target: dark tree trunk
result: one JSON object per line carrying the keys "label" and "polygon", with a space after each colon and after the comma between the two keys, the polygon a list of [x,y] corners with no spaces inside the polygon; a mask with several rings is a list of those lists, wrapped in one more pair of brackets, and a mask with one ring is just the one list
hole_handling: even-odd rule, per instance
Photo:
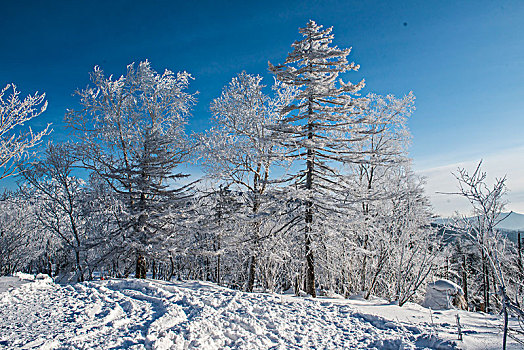
{"label": "dark tree trunk", "polygon": [[467,271],[467,258],[465,254],[463,255],[462,268],[462,286],[464,294],[466,305],[468,305],[468,290]]}
{"label": "dark tree trunk", "polygon": [[141,279],[145,279],[146,277],[146,270],[147,270],[146,266],[146,262],[145,257],[141,254],[139,254],[137,258],[136,266],[136,270],[135,277]]}
{"label": "dark tree trunk", "polygon": [[518,263],[520,272],[522,273],[524,272],[522,256],[522,247],[521,234],[522,233],[518,232],[518,238],[517,236],[518,242]]}
{"label": "dark tree trunk", "polygon": [[172,281],[171,280],[174,274],[174,271],[175,267],[174,262],[172,256],[170,256],[170,272],[168,277],[168,281]]}
{"label": "dark tree trunk", "polygon": [[506,297],[505,292],[504,290],[502,294],[503,302],[503,309],[504,319],[503,338],[503,350],[506,350],[507,339],[508,331],[508,313],[506,305]]}
{"label": "dark tree trunk", "polygon": [[489,293],[490,289],[489,277],[489,273],[486,259],[488,258],[486,257],[483,252],[482,256],[483,272],[483,288],[484,306],[484,310],[485,312],[489,312],[490,308]]}
{"label": "dark tree trunk", "polygon": [[[252,255],[249,259],[248,266],[248,273],[246,287],[246,292],[252,292],[254,287],[256,266],[256,260],[255,251],[252,251]],[[252,240],[253,239],[252,245],[257,245],[259,240],[260,234],[260,224],[257,220],[253,224]],[[260,206],[258,195],[259,194],[255,194],[255,196],[252,211],[255,216],[258,213]],[[259,177],[257,173],[254,179],[254,187],[255,191],[259,191]],[[261,165],[259,163],[257,169],[259,170],[261,169]]]}
{"label": "dark tree trunk", "polygon": [[221,283],[221,259],[220,255],[217,256],[216,273],[216,282],[219,286]]}
{"label": "dark tree trunk", "polygon": [[251,256],[249,259],[248,273],[248,277],[246,285],[246,291],[248,292],[252,292],[254,288],[255,274],[255,268],[256,260],[255,256]]}
{"label": "dark tree trunk", "polygon": [[157,275],[157,271],[156,262],[154,259],[152,262],[152,279],[156,279]]}
{"label": "dark tree trunk", "polygon": [[80,253],[77,249],[75,252],[76,263],[77,265],[78,278],[78,282],[83,282],[84,280],[84,275],[83,270],[81,266],[80,259]]}
{"label": "dark tree trunk", "polygon": [[[313,212],[312,208],[313,204],[311,200],[307,200],[306,203],[306,212],[305,221],[306,225],[305,230],[305,246],[306,268],[305,292],[313,297],[316,297],[315,284],[314,257],[312,249],[311,228],[313,220]],[[307,158],[306,189],[311,192],[313,185],[313,150],[310,148],[307,149]],[[310,120],[308,124],[308,139],[313,140],[313,127]],[[309,109],[309,115],[312,116],[312,103],[310,100]]]}
{"label": "dark tree trunk", "polygon": [[387,255],[386,253],[381,251],[380,257],[370,286],[367,292],[364,297],[367,301],[371,295],[372,294],[379,276],[382,270],[385,265],[385,263]]}
{"label": "dark tree trunk", "polygon": [[[368,254],[364,253],[362,262],[361,271],[361,291],[365,291],[366,289],[366,275],[367,259],[367,255]],[[368,236],[366,233],[363,244],[363,249],[367,251],[368,245],[367,246],[368,241]]]}
{"label": "dark tree trunk", "polygon": [[[306,270],[305,289],[306,293],[311,295],[312,297],[316,297],[315,283],[314,264],[314,258],[311,246],[312,242],[311,243],[310,227],[308,224],[306,227],[305,241],[306,259]],[[309,215],[305,217],[312,217]]]}

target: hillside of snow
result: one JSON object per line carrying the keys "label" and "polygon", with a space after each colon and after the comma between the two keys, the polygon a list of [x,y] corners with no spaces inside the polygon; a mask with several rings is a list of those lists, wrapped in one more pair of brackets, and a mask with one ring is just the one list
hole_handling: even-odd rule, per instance
{"label": "hillside of snow", "polygon": [[[496,349],[501,347],[500,317],[454,310],[434,311],[409,303],[402,308],[378,299],[373,300],[329,298],[314,299],[275,294],[245,293],[202,282],[167,282],[151,280],[120,279],[88,282],[69,285],[55,284],[50,278],[28,279],[21,277],[0,277],[0,349],[234,349],[340,349],[344,348],[391,349],[421,349],[425,348],[446,349],[460,348],[473,349]],[[456,318],[459,313],[465,340],[457,341]],[[518,348],[517,343],[510,343],[510,348]]]}

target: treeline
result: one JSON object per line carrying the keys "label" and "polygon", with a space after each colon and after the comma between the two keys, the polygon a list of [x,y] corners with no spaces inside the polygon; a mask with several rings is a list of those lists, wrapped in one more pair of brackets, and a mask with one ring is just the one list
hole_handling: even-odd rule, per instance
{"label": "treeline", "polygon": [[[69,110],[64,119],[71,131],[71,142],[47,145],[38,160],[19,166],[19,191],[6,194],[1,202],[0,272],[7,275],[15,271],[42,272],[68,280],[83,281],[97,275],[104,277],[144,277],[147,270],[155,279],[201,279],[244,290],[293,291],[310,294],[325,293],[377,295],[403,303],[416,297],[429,278],[451,274],[440,268],[449,254],[431,224],[431,208],[423,192],[423,181],[412,171],[407,152],[410,136],[405,122],[415,108],[412,92],[401,98],[358,93],[365,84],[342,81],[342,74],[360,68],[347,60],[350,50],[334,47],[332,31],[309,21],[283,64],[268,66],[276,80],[268,94],[260,76],[240,72],[211,104],[213,128],[202,134],[187,134],[185,127],[197,97],[187,91],[193,77],[185,72],[156,72],[148,61],[128,65],[126,74],[116,79],[97,66],[91,74],[91,85],[77,92],[80,107]],[[193,180],[180,169],[194,163],[206,172],[202,179]],[[520,288],[510,287],[514,297],[519,298]]]}

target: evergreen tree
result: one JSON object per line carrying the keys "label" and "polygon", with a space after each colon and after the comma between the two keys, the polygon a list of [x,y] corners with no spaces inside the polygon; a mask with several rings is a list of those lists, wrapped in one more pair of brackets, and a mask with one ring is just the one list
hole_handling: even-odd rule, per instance
{"label": "evergreen tree", "polygon": [[151,257],[169,244],[173,223],[180,214],[181,202],[187,195],[187,186],[178,186],[176,181],[186,176],[176,172],[178,166],[187,161],[192,146],[185,134],[184,129],[190,109],[195,101],[194,95],[187,93],[186,90],[192,77],[186,72],[176,74],[166,69],[162,75],[152,69],[147,59],[136,67],[133,63],[127,67],[127,74],[115,80],[111,76],[107,78],[98,66],[91,75],[93,86],[77,92],[81,100],[82,109],[69,111],[65,119],[81,140],[80,154],[83,166],[105,181],[110,188],[120,197],[126,208],[126,213],[120,224],[125,249],[131,254],[137,253],[137,275],[143,276],[145,255]]}
{"label": "evergreen tree", "polygon": [[341,49],[331,44],[333,39],[332,28],[323,29],[313,21],[309,21],[307,25],[299,30],[303,39],[292,44],[293,50],[288,56],[284,64],[275,66],[270,63],[269,68],[282,83],[298,88],[299,92],[295,100],[283,109],[284,118],[273,127],[279,140],[287,149],[287,157],[296,163],[301,163],[300,170],[290,178],[296,185],[295,196],[300,199],[303,208],[304,226],[304,241],[306,264],[305,289],[308,294],[315,296],[314,238],[320,231],[320,222],[327,223],[324,219],[334,213],[342,214],[341,209],[347,188],[345,178],[341,171],[343,163],[352,163],[361,161],[365,152],[359,151],[352,146],[355,141],[360,141],[375,130],[361,113],[367,103],[366,99],[358,97],[358,92],[364,87],[364,80],[356,84],[342,82],[339,74],[358,69],[358,65],[348,62],[347,58],[351,49]]}

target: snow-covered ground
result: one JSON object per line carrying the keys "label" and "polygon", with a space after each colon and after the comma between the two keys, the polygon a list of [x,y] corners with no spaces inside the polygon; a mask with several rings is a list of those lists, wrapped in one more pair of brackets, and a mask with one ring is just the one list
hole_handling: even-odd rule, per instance
{"label": "snow-covered ground", "polygon": [[[447,349],[456,347],[476,349],[496,349],[501,348],[500,319],[492,316],[453,310],[433,312],[415,304],[408,304],[401,308],[378,299],[369,301],[358,298],[351,299],[325,298],[312,299],[285,295],[256,293],[248,294],[203,282],[165,282],[153,280],[107,280],[65,285],[54,284],[50,279],[31,279],[23,276],[0,278],[0,348],[13,349],[191,349],[334,349],[361,348],[396,349],[431,348]],[[459,312],[465,341],[457,341],[455,316]],[[513,341],[510,348],[519,348]]]}

